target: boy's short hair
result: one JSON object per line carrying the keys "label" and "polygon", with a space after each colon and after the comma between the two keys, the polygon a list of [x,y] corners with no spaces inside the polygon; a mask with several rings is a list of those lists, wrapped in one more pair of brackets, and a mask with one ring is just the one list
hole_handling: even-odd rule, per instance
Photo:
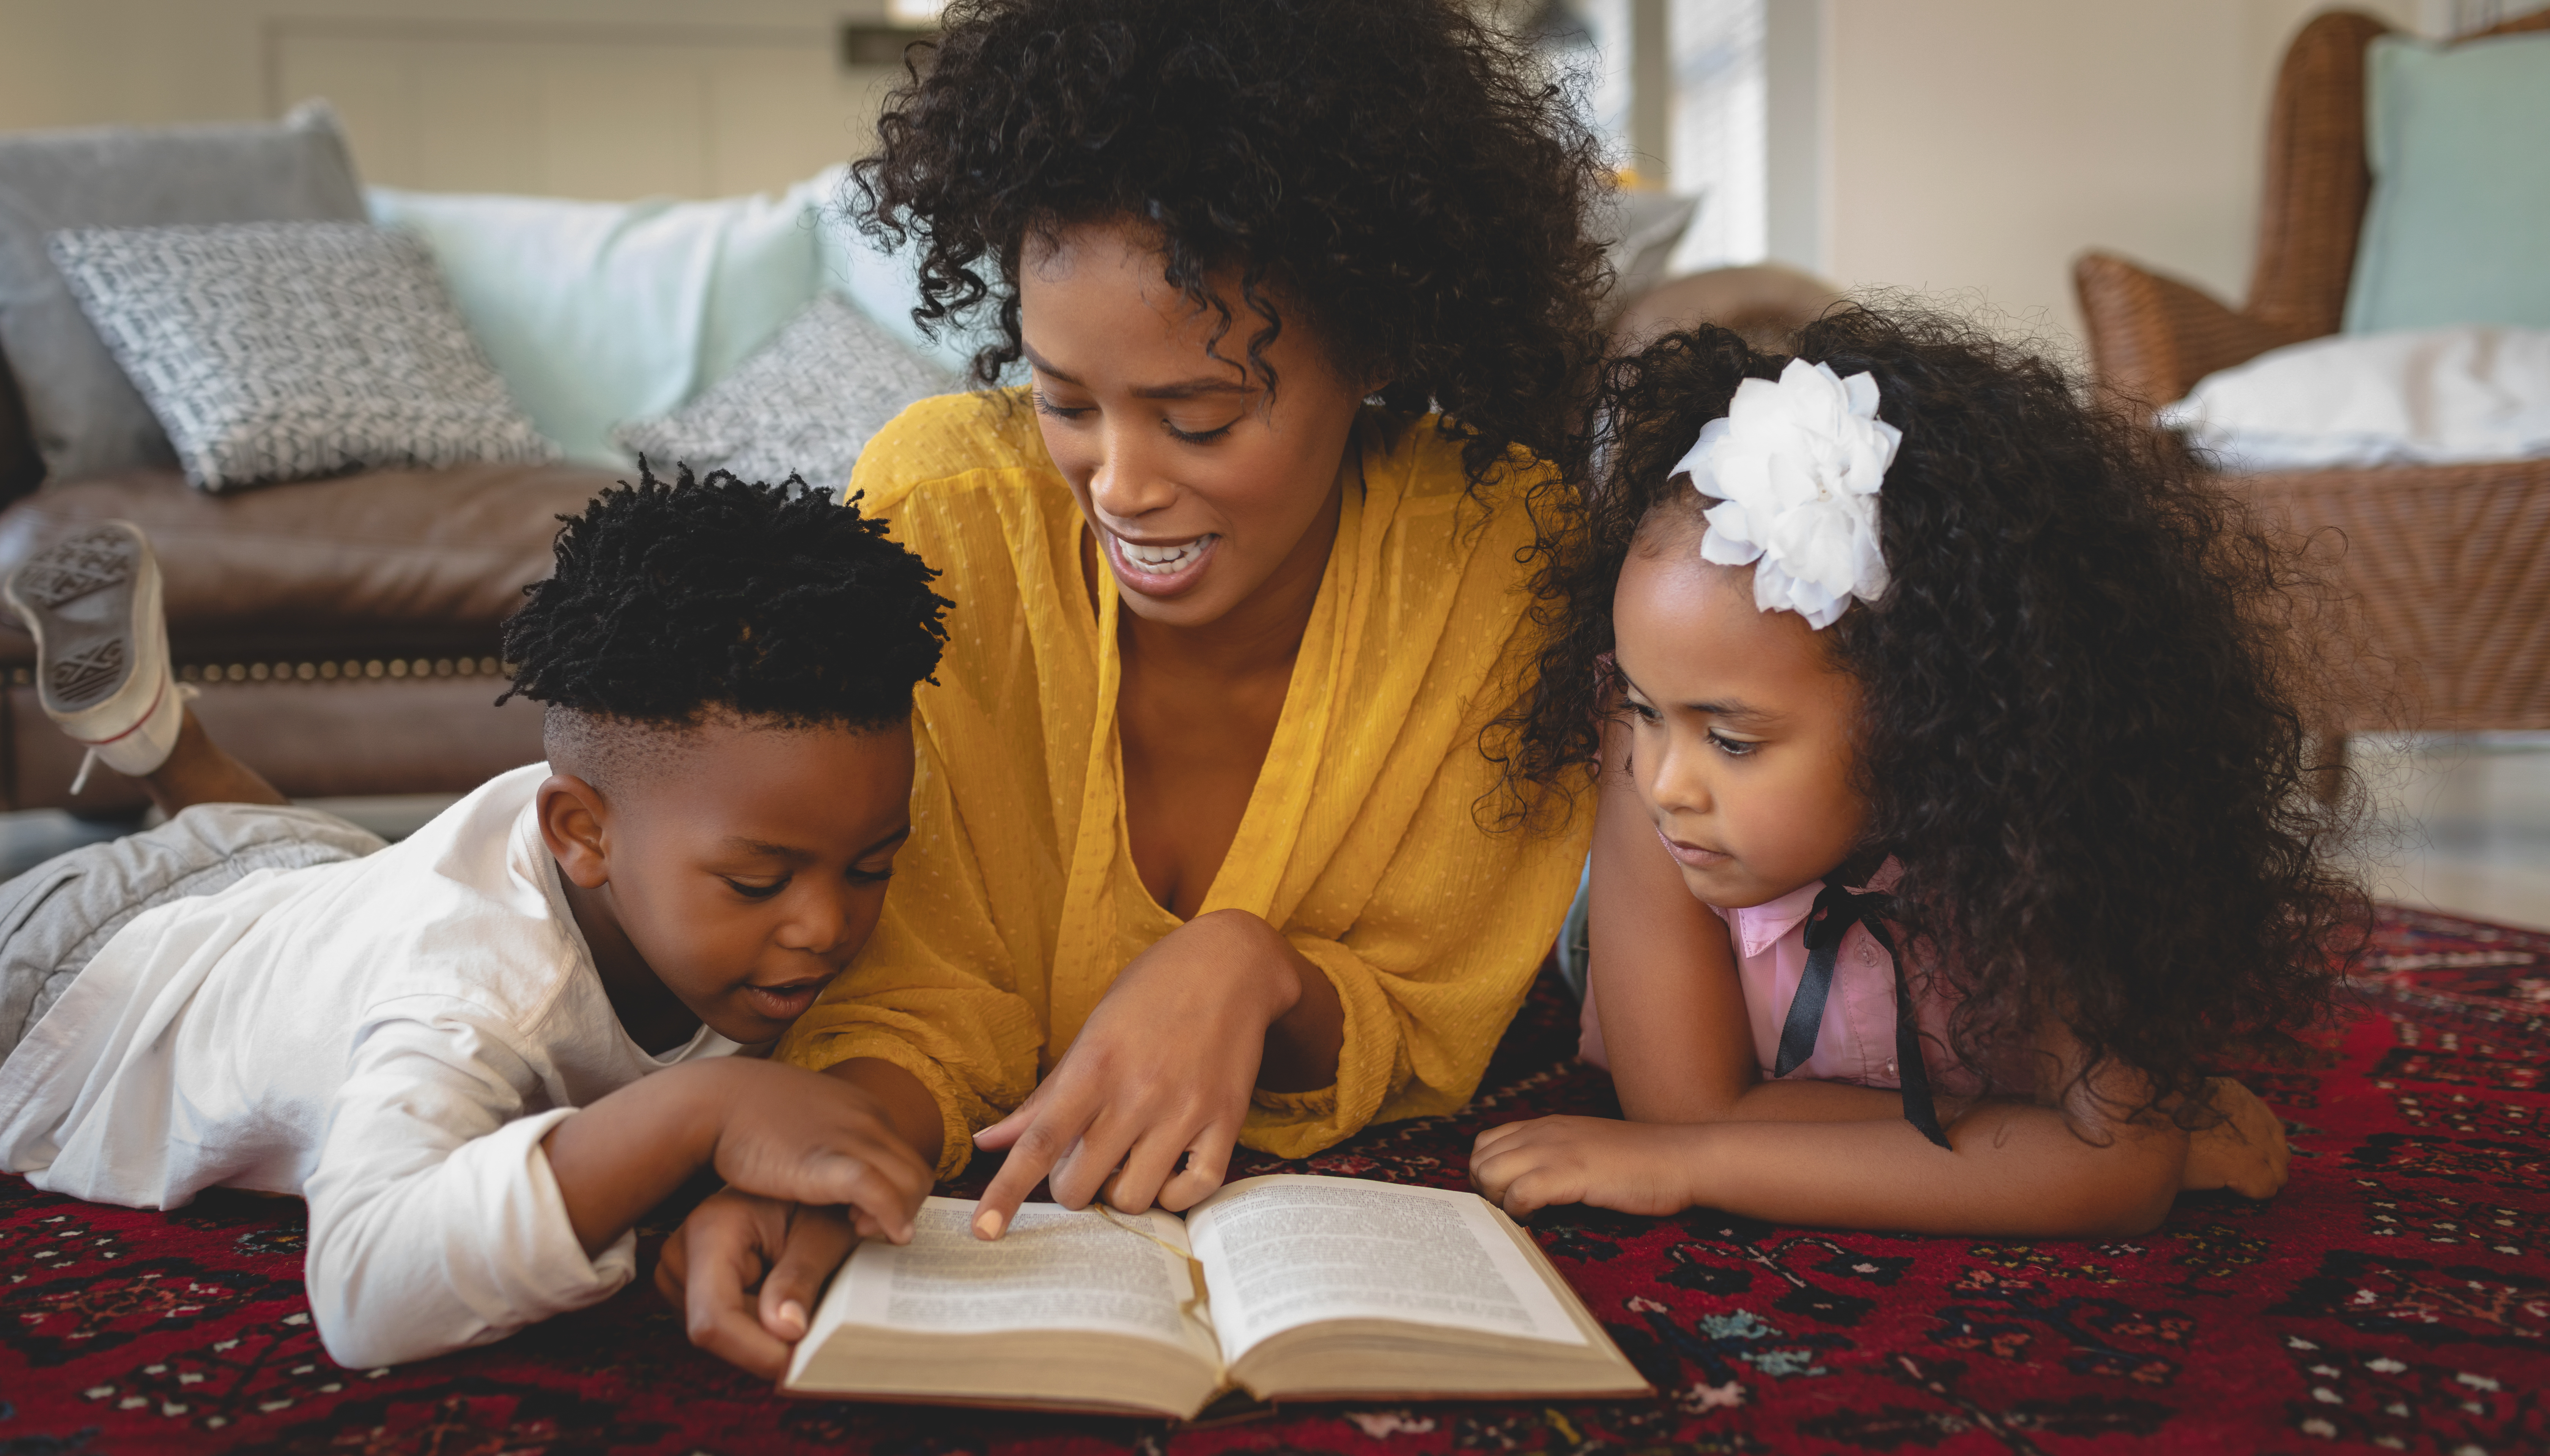
{"label": "boy's short hair", "polygon": [[514,682],[499,704],[518,694],[579,718],[678,728],[722,712],[786,727],[883,728],[907,720],[918,683],[932,679],[946,633],[939,618],[952,604],[930,589],[938,572],[886,534],[886,525],[792,478],[780,485],[748,483],[722,469],[696,481],[685,465],[671,484],[654,478],[641,459],[639,481],[606,490],[557,534],[553,575],[525,589],[529,602],[504,626],[503,644]]}

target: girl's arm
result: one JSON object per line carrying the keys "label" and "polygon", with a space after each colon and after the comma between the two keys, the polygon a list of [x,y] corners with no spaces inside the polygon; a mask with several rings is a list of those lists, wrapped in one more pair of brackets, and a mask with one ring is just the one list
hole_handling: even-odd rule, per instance
{"label": "girl's arm", "polygon": [[1608,725],[1592,850],[1590,970],[1618,1095],[1625,1116],[1635,1121],[1684,1123],[1718,1120],[1844,1121],[1900,1116],[1901,1099],[1891,1092],[1830,1083],[1762,1080],[1727,925],[1693,897],[1660,843],[1626,769],[1627,730],[1616,722]]}
{"label": "girl's arm", "polygon": [[[2051,1236],[2136,1232],[2160,1220],[2180,1187],[2188,1138],[2173,1126],[2116,1122],[2093,1095],[2068,1110],[2003,1101],[1940,1108],[1954,1151],[1939,1150],[1903,1119],[1898,1093],[1839,1084],[1762,1080],[1727,926],[1692,897],[1666,855],[1625,772],[1625,731],[1609,730],[1594,847],[1591,971],[1625,1122],[1563,1116],[1489,1129],[1473,1151],[1473,1180],[1515,1214],[1569,1201],[1656,1215],[1699,1205],[1777,1221],[1982,1234]],[[2100,1090],[2131,1107],[2129,1073],[2103,1076]],[[2061,1066],[2069,1048],[2046,1047]]]}
{"label": "girl's arm", "polygon": [[1547,1206],[1576,1202],[1654,1216],[1701,1205],[1773,1222],[2010,1237],[2111,1237],[2146,1232],[2165,1216],[2180,1186],[2188,1137],[2170,1124],[2084,1119],[2079,1131],[2062,1110],[2005,1101],[1977,1103],[1947,1125],[1952,1150],[1939,1150],[1901,1117],[1898,1104],[1885,1119],[1817,1123],[1758,1121],[1662,1124],[1552,1116],[1482,1133],[1472,1157],[1472,1180],[1493,1200],[1519,1218]]}

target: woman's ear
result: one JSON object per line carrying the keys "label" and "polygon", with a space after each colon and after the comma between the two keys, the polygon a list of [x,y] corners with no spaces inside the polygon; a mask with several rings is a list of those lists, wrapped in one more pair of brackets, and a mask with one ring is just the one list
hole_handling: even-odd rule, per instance
{"label": "woman's ear", "polygon": [[610,880],[607,844],[609,809],[601,794],[581,777],[554,773],[539,786],[535,799],[541,836],[564,876],[583,889],[598,889]]}

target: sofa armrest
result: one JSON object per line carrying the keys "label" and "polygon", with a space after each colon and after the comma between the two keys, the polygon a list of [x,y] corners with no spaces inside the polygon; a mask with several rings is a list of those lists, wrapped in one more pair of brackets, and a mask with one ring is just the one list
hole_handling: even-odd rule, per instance
{"label": "sofa armrest", "polygon": [[31,423],[13,371],[5,354],[0,352],[0,507],[35,491],[43,482],[48,468],[35,442]]}
{"label": "sofa armrest", "polygon": [[2241,363],[2268,349],[2313,337],[2299,327],[2268,322],[2234,310],[2195,286],[2161,275],[2113,255],[2094,251],[2077,258],[2073,275],[2088,335],[2093,364],[2104,392],[2111,399],[2145,411],[2184,397],[2205,375]]}

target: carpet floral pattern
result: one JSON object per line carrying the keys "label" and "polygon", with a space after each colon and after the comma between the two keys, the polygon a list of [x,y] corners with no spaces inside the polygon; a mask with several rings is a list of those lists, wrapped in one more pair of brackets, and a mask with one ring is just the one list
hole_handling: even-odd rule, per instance
{"label": "carpet floral pattern", "polygon": [[[1554,1261],[1662,1394],[1652,1402],[1294,1407],[1248,1423],[1181,1431],[1153,1422],[785,1401],[687,1347],[677,1317],[644,1288],[489,1349],[392,1370],[342,1370],[319,1350],[300,1283],[304,1220],[297,1201],[219,1196],[167,1215],[79,1205],[0,1179],[0,1454],[217,1450],[503,1456],[593,1451],[746,1452],[1239,1451],[1573,1453],[1621,1450],[2011,1453],[2129,1450],[2519,1452],[2550,1446],[2550,936],[2399,911],[2387,914],[2354,1018],[2328,1037],[2322,1065],[2254,1074],[2254,1087],[2288,1118],[2297,1154],[2291,1187],[2271,1205],[2190,1196],[2154,1235],[2103,1244],[1904,1237],[1767,1226],[1701,1211],[1660,1222],[1561,1210],[1534,1229]],[[1508,1035],[1478,1102],[1455,1117],[1382,1127],[1309,1162],[1313,1171],[1457,1187],[1478,1128],[1537,1113],[1610,1111],[1607,1080],[1572,1061],[1571,1008],[1545,983]]]}

